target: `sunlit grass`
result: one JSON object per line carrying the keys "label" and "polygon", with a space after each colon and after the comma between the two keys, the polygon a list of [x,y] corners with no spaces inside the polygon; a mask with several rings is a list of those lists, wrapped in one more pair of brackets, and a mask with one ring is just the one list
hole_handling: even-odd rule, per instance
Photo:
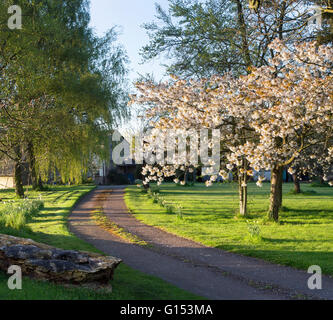
{"label": "sunlit grass", "polygon": [[[32,280],[27,278],[23,279],[22,290],[9,290],[7,284],[7,276],[0,272],[0,299],[59,299],[66,300],[89,299],[108,299],[112,300],[127,299],[196,299],[197,297],[178,288],[156,277],[147,275],[132,269],[123,263],[116,269],[115,278],[112,282],[113,293],[102,292],[90,289],[82,288],[69,288],[47,282],[43,282]],[[49,191],[39,192],[34,192],[30,190],[25,194],[30,199],[42,199],[45,207],[32,217],[25,227],[19,230],[8,227],[0,226],[0,233],[10,234],[16,236],[30,238],[36,241],[52,245],[60,248],[96,252],[100,252],[92,246],[69,232],[67,224],[67,218],[71,209],[78,199],[95,187],[93,186],[86,185],[82,186],[60,186],[52,187]],[[0,209],[5,206],[5,202],[11,200],[20,201],[15,199],[14,190],[0,190],[0,196],[3,200],[0,204]]]}
{"label": "sunlit grass", "polygon": [[19,230],[24,228],[29,220],[34,216],[37,215],[40,210],[44,207],[44,203],[40,200],[32,199],[22,199],[18,200],[14,200],[4,201],[0,207],[0,226],[4,227],[8,227],[14,229]]}
{"label": "sunlit grass", "polygon": [[[136,187],[128,187],[126,193],[126,203],[137,218],[147,223],[164,229],[175,234],[198,241],[206,245],[261,258],[277,263],[293,266],[301,269],[305,269],[314,264],[321,266],[324,273],[333,275],[333,188],[314,188],[306,184],[302,184],[303,194],[291,194],[292,184],[284,184],[283,188],[284,194],[280,223],[269,222],[266,218],[269,202],[269,184],[265,182],[261,189],[251,183],[249,187],[249,217],[243,218],[235,215],[238,209],[238,196],[236,184],[217,184],[207,189],[203,184],[197,184],[192,187],[183,187],[172,184],[163,184],[160,189],[164,199],[169,202],[180,203],[183,207],[184,218],[180,220],[175,214],[168,214],[164,208],[156,204]],[[257,221],[260,229],[260,236],[252,237],[248,228],[249,221]]]}

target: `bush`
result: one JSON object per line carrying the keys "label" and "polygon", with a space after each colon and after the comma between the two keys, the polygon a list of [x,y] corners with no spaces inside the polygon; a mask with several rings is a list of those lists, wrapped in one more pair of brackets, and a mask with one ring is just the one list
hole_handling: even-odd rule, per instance
{"label": "bush", "polygon": [[161,193],[161,191],[159,187],[152,187],[149,189],[151,189],[153,193],[157,194]]}
{"label": "bush", "polygon": [[320,183],[322,182],[316,181],[313,182],[309,185],[312,187],[318,188],[321,187],[329,187],[329,184],[326,182]]}
{"label": "bush", "polygon": [[168,214],[173,214],[174,212],[174,207],[171,205],[166,205],[165,207]]}
{"label": "bush", "polygon": [[175,206],[167,202],[160,193],[160,189],[158,188],[148,188],[147,193],[148,197],[152,199],[153,204],[159,204],[161,207],[165,208],[167,213],[170,214],[176,214],[178,219],[183,219],[183,207],[179,204],[175,204]]}
{"label": "bush", "polygon": [[10,202],[5,202],[0,210],[0,224],[6,227],[12,228],[17,230],[21,229],[25,226],[29,219],[38,214],[40,210],[44,208],[44,203],[40,200],[33,200],[26,199]]}
{"label": "bush", "polygon": [[251,238],[253,239],[257,239],[257,240],[261,239],[261,230],[259,226],[259,221],[255,221],[251,222],[252,221],[246,220],[247,224],[248,232]]}
{"label": "bush", "polygon": [[183,207],[179,204],[177,204],[175,208],[175,213],[176,211],[177,216],[179,219],[183,219]]}
{"label": "bush", "polygon": [[94,179],[91,177],[87,177],[89,178],[84,178],[82,182],[84,184],[90,184],[94,183]]}

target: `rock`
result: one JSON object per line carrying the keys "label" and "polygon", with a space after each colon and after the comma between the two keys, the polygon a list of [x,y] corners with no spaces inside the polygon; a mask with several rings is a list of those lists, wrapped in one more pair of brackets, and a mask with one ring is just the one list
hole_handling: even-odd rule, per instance
{"label": "rock", "polygon": [[54,247],[39,243],[29,239],[20,238],[7,235],[0,235],[0,270],[7,272],[9,265],[17,265],[21,267],[23,275],[39,279],[48,280],[58,283],[75,284],[86,284],[95,283],[107,285],[112,278],[115,268],[121,263],[121,259],[109,256],[103,256],[93,253],[59,249]]}

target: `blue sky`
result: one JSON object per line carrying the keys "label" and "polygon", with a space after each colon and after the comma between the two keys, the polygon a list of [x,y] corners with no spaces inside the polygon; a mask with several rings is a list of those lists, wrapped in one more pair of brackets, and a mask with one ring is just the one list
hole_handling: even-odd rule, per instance
{"label": "blue sky", "polygon": [[119,41],[125,48],[131,61],[130,68],[130,79],[134,81],[137,77],[137,73],[145,74],[148,73],[153,73],[156,79],[158,80],[163,76],[164,72],[163,68],[160,66],[161,60],[157,60],[140,66],[141,58],[138,52],[143,45],[147,44],[149,39],[144,29],[140,27],[143,23],[155,20],[155,2],[161,4],[164,8],[168,7],[168,0],[91,0],[91,25],[95,30],[98,35],[102,35],[113,26],[117,25],[121,33],[119,37]]}

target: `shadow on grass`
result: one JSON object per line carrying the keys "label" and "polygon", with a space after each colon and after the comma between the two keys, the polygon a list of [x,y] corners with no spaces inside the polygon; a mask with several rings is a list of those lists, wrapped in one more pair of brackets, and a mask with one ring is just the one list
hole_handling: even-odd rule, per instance
{"label": "shadow on grass", "polygon": [[39,242],[60,248],[70,250],[77,250],[97,252],[102,253],[96,249],[91,245],[79,239],[73,235],[49,234],[33,231],[27,226],[20,230],[16,230],[11,228],[5,227],[0,227],[0,234],[4,234],[13,236],[31,239],[37,242]]}
{"label": "shadow on grass", "polygon": [[[57,208],[57,210],[53,210],[56,211],[60,211],[58,212],[50,213],[49,211],[54,211],[47,209],[45,213],[41,212],[34,216],[29,219],[29,223],[42,223],[59,221],[60,222],[64,222],[63,215],[66,210],[66,208]],[[61,211],[62,209],[62,213]]]}
{"label": "shadow on grass", "polygon": [[309,210],[307,209],[303,209],[289,208],[283,207],[282,212],[281,210],[281,215],[284,219],[286,217],[304,219],[305,222],[308,222],[310,218],[311,219],[325,218],[331,220],[333,220],[333,210],[327,209],[313,209]]}
{"label": "shadow on grass", "polygon": [[[290,250],[283,250],[279,249],[275,250],[268,250],[256,249],[256,244],[246,243],[242,245],[224,245],[216,246],[217,249],[225,250],[244,255],[265,260],[274,263],[287,266],[290,266],[298,269],[307,270],[309,266],[314,265],[318,265],[321,267],[324,274],[333,275],[333,252],[321,251],[295,251],[294,248],[290,248]],[[267,241],[268,239],[263,240]]]}
{"label": "shadow on grass", "polygon": [[317,243],[331,242],[331,240],[326,240],[321,239],[317,240],[311,239],[304,240],[306,239],[296,239],[280,238],[273,238],[275,239],[263,237],[261,239],[266,242],[275,243],[303,243],[307,242],[310,243],[319,242]]}
{"label": "shadow on grass", "polygon": [[71,208],[70,204],[69,206],[65,207],[66,206],[58,207],[47,207],[43,208],[40,212],[41,212],[40,215],[43,216],[47,216],[48,212],[53,211],[67,210]]}
{"label": "shadow on grass", "polygon": [[314,219],[308,219],[308,221],[303,221],[295,219],[294,221],[290,220],[280,220],[279,224],[283,226],[284,225],[320,225],[324,225],[331,224],[333,219],[333,218],[331,219],[326,219],[326,221],[321,221]]}

